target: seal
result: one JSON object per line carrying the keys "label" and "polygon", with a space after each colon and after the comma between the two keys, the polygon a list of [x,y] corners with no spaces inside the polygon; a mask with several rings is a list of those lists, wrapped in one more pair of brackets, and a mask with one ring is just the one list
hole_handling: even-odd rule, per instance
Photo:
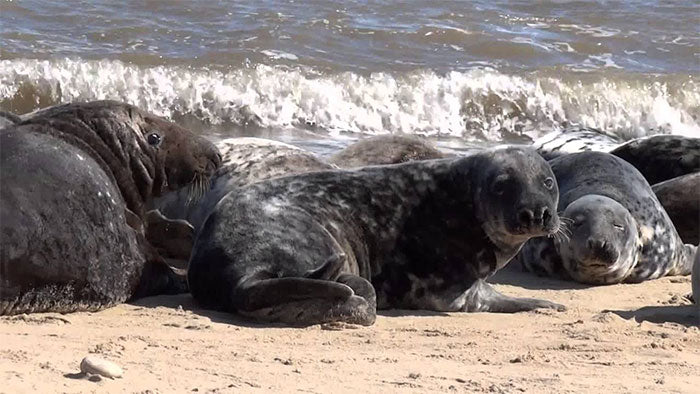
{"label": "seal", "polygon": [[535,140],[532,145],[545,159],[549,160],[565,154],[575,153],[583,151],[600,151],[607,152],[615,148],[625,141],[622,138],[616,135],[598,129],[586,127],[571,127],[563,130],[555,131],[549,133]]}
{"label": "seal", "polygon": [[331,156],[328,161],[342,168],[350,168],[371,165],[394,164],[417,160],[424,160],[448,157],[428,141],[414,136],[400,135],[381,135],[362,139],[350,145],[344,149]]}
{"label": "seal", "polygon": [[166,218],[186,220],[193,226],[195,233],[199,229],[211,210],[228,192],[265,179],[313,171],[332,169],[338,168],[333,165],[323,161],[315,155],[295,146],[272,140],[256,138],[227,138],[214,143],[222,156],[222,165],[211,178],[210,185],[206,185],[200,192],[203,196],[192,195],[191,190],[182,189],[165,195],[154,200],[152,207],[158,209]]}
{"label": "seal", "polygon": [[652,189],[672,221],[679,235],[684,242],[696,245],[700,244],[700,172],[696,172],[678,177],[653,185]]}
{"label": "seal", "polygon": [[21,118],[17,115],[10,112],[2,111],[0,109],[0,129],[1,129],[5,127],[11,126],[17,123],[21,122]]}
{"label": "seal", "polygon": [[609,152],[630,163],[640,171],[651,185],[684,175],[700,171],[700,138],[694,138],[677,135],[654,135],[647,137],[641,138],[630,141],[617,147]]}
{"label": "seal", "polygon": [[17,125],[0,130],[0,235],[0,315],[39,312],[66,312],[101,309],[140,296],[183,291],[185,283],[164,262],[145,239],[144,230],[145,207],[152,197],[166,190],[192,185],[194,181],[207,178],[218,168],[221,159],[213,144],[174,124],[127,104],[111,100],[61,105],[37,112]]}
{"label": "seal", "polygon": [[525,269],[538,274],[558,277],[595,285],[625,282],[639,282],[667,275],[689,275],[695,246],[683,244],[671,221],[641,173],[630,164],[614,155],[602,152],[582,152],[559,157],[550,161],[560,189],[558,206],[563,208],[562,220],[566,223],[570,233],[563,237],[545,238],[536,238],[527,243],[517,258]]}
{"label": "seal", "polygon": [[692,274],[691,280],[692,288],[692,293],[694,302],[698,307],[697,311],[698,315],[698,322],[700,325],[700,247],[695,255]]}
{"label": "seal", "polygon": [[323,171],[265,180],[227,194],[210,214],[196,239],[188,272],[188,279],[193,297],[204,307],[241,314],[258,320],[296,325],[305,325],[336,321],[367,325],[374,324],[377,308],[426,309],[440,311],[474,311],[513,312],[544,308],[564,309],[561,305],[542,300],[507,297],[494,290],[484,280],[507,263],[530,237],[557,233],[560,223],[556,212],[557,186],[549,165],[532,148],[502,147],[454,159],[431,160],[347,170]]}

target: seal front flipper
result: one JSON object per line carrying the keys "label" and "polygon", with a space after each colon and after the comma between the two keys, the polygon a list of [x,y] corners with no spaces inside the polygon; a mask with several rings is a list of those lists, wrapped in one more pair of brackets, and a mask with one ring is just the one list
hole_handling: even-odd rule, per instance
{"label": "seal front flipper", "polygon": [[465,301],[462,310],[468,312],[488,312],[511,313],[526,311],[542,308],[551,309],[555,309],[559,311],[566,311],[565,306],[544,300],[527,298],[518,298],[506,296],[498,292],[490,285],[482,280],[477,280],[464,295]]}
{"label": "seal front flipper", "polygon": [[[292,277],[286,278],[258,279],[250,279],[245,281],[232,292],[232,305],[239,314],[254,318],[261,321],[284,323],[297,326],[302,326],[332,322],[345,322],[354,324],[369,325],[373,324],[376,318],[376,307],[361,296],[356,295],[351,287],[345,284],[323,280]],[[359,288],[359,284],[348,280],[350,284]]]}
{"label": "seal front flipper", "polygon": [[181,260],[189,260],[194,240],[194,227],[185,220],[173,219],[166,218],[159,210],[151,210],[146,213],[146,237],[149,243],[155,247],[162,256],[169,258]]}

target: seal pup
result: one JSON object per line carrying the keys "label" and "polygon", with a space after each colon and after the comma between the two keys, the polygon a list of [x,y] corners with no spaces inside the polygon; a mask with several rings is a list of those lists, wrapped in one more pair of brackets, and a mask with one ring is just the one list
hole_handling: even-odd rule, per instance
{"label": "seal pup", "polygon": [[275,177],[320,170],[335,169],[334,165],[325,162],[313,154],[295,146],[272,140],[257,138],[227,138],[214,143],[222,156],[222,165],[212,177],[209,188],[203,192],[203,196],[195,201],[189,190],[180,190],[172,192],[154,200],[152,207],[158,209],[166,218],[187,220],[193,227],[195,232],[199,229],[209,213],[223,197],[232,190],[263,180]]}
{"label": "seal pup", "polygon": [[350,145],[344,149],[332,155],[328,161],[342,168],[349,168],[370,165],[395,164],[409,161],[434,159],[447,157],[447,155],[441,152],[428,141],[414,136],[400,135],[381,135],[362,139]]}
{"label": "seal pup", "polygon": [[349,171],[322,171],[261,181],[227,194],[208,217],[196,240],[189,265],[188,280],[193,297],[204,307],[241,314],[263,321],[302,325],[339,321],[367,325],[374,324],[377,308],[425,309],[439,311],[472,311],[515,312],[543,308],[565,309],[560,305],[542,300],[507,297],[497,292],[484,280],[507,263],[530,237],[557,233],[560,224],[556,209],[558,189],[549,165],[532,148],[504,147],[472,154],[463,158],[430,160],[383,166],[372,166]]}
{"label": "seal pup", "polygon": [[597,129],[588,127],[571,127],[566,129],[551,132],[535,140],[532,145],[545,159],[549,160],[565,154],[574,153],[584,151],[601,151],[606,152],[615,148],[625,141],[622,138],[614,134]]}
{"label": "seal pup", "polygon": [[684,175],[700,171],[700,138],[694,138],[675,135],[654,135],[647,137],[634,139],[613,149],[610,153],[619,157],[630,163],[640,171],[651,185]]}
{"label": "seal pup", "polygon": [[62,105],[34,113],[30,118],[0,131],[0,315],[36,312],[66,312],[101,309],[140,296],[185,291],[186,283],[169,268],[145,239],[144,230],[145,207],[152,197],[168,190],[201,183],[218,168],[221,159],[213,144],[174,124],[127,104],[112,100]]}
{"label": "seal pup", "polygon": [[653,185],[652,189],[672,221],[679,235],[684,242],[696,245],[700,244],[700,172],[696,172],[678,177]]}
{"label": "seal pup", "polygon": [[526,244],[517,259],[527,270],[538,274],[558,277],[590,284],[607,284],[623,282],[639,282],[667,275],[689,275],[695,246],[683,244],[671,221],[641,173],[629,163],[613,155],[602,152],[582,152],[558,157],[550,161],[560,189],[558,206],[563,209],[562,220],[567,223],[570,233],[563,237],[533,239]]}

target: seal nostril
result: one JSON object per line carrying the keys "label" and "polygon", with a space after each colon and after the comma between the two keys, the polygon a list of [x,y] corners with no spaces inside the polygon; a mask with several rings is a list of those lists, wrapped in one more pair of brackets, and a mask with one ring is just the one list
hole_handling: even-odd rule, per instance
{"label": "seal nostril", "polygon": [[543,225],[547,225],[551,222],[552,218],[552,216],[548,208],[546,206],[543,210],[542,217],[542,223]]}
{"label": "seal nostril", "polygon": [[528,226],[532,224],[534,217],[534,215],[532,211],[528,209],[521,209],[518,215],[518,219],[521,224],[526,225]]}

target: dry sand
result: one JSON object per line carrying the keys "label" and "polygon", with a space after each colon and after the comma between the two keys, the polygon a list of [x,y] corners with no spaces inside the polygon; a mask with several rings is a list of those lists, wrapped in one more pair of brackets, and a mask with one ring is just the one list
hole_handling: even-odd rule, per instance
{"label": "dry sand", "polygon": [[[340,326],[316,326],[300,329],[249,324],[235,316],[200,309],[189,295],[153,297],[95,313],[39,314],[0,318],[0,393],[100,392],[156,393],[301,392],[483,392],[506,393],[535,392],[591,392],[624,393],[700,392],[700,333],[696,308],[685,297],[690,291],[690,277],[671,277],[639,284],[587,288],[583,286],[512,272],[501,272],[492,281],[508,295],[541,297],[568,305],[568,312],[540,311],[514,314],[464,313],[445,314],[410,311],[384,311],[372,327]],[[119,364],[125,370],[123,379],[89,380],[78,375],[81,358],[93,353]]]}

